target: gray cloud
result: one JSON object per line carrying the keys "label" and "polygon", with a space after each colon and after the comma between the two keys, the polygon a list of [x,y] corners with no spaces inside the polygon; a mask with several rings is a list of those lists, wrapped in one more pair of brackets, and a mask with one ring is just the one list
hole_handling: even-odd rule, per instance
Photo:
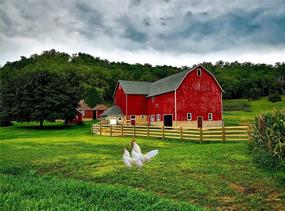
{"label": "gray cloud", "polygon": [[[178,59],[190,54],[201,61],[213,59],[218,54],[221,59],[238,59],[247,54],[258,56],[259,51],[277,52],[285,50],[285,0],[265,0],[261,1],[257,0],[224,1],[220,0],[195,0],[191,1],[183,0],[161,0],[157,1],[143,0],[98,0],[94,1],[80,0],[65,0],[61,1],[51,0],[29,0],[25,1],[15,0],[0,0],[0,65],[9,60],[16,60],[22,55],[27,55],[53,48],[71,53],[81,51],[88,52],[97,56],[102,56],[108,59],[125,60],[129,62],[141,62],[140,56],[145,55],[146,61],[156,63],[154,58],[148,60],[146,55],[157,58],[167,56],[173,56]],[[185,59],[177,64],[184,65]],[[270,62],[275,62],[276,58],[272,58]],[[229,51],[232,57],[228,58]],[[134,54],[128,57],[121,55],[129,55]]]}

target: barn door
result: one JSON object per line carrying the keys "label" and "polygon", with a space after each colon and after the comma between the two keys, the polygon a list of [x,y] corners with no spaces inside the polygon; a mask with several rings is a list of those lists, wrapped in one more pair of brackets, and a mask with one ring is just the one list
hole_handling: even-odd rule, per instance
{"label": "barn door", "polygon": [[172,127],[172,115],[164,115],[164,126],[167,126]]}
{"label": "barn door", "polygon": [[135,115],[131,115],[130,118],[131,125],[135,125]]}
{"label": "barn door", "polygon": [[202,116],[198,116],[197,118],[198,128],[202,128],[203,126],[203,117]]}

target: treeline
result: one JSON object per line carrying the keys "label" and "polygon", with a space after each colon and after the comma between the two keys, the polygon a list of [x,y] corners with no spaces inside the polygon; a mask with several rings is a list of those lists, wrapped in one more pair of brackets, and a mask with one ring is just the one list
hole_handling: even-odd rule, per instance
{"label": "treeline", "polygon": [[[52,120],[59,117],[71,118],[67,115],[71,108],[64,110],[64,106],[59,101],[66,103],[70,102],[73,108],[79,99],[84,98],[92,106],[102,102],[111,101],[115,86],[118,79],[129,80],[154,81],[167,76],[192,67],[188,67],[184,66],[179,68],[170,66],[153,66],[149,64],[129,64],[122,62],[111,62],[83,53],[71,55],[53,50],[45,51],[41,55],[35,54],[28,58],[24,57],[17,61],[13,62],[7,62],[0,70],[0,118],[5,118],[2,116],[12,115],[12,119],[16,117],[20,119],[28,121],[36,117],[39,119],[48,119]],[[256,98],[276,93],[285,94],[285,63],[277,63],[273,65],[231,62],[231,63],[220,61],[215,64],[209,63],[203,63],[201,64],[214,74],[225,91],[224,98]],[[40,107],[46,104],[57,109],[60,114],[51,116],[39,112],[24,118],[21,116],[26,116],[34,111],[34,104]],[[28,110],[24,110],[28,105],[32,107]],[[61,92],[66,94],[63,96],[60,95]],[[72,99],[67,95],[73,95]],[[23,105],[18,105],[20,101]]]}
{"label": "treeline", "polygon": [[[24,70],[46,70],[61,71],[69,69],[76,70],[83,78],[83,83],[87,91],[92,88],[96,89],[101,100],[111,100],[115,85],[118,79],[148,81],[154,81],[167,76],[192,67],[183,66],[179,68],[170,66],[153,66],[149,64],[130,64],[122,62],[111,62],[87,54],[81,53],[70,55],[53,50],[45,51],[39,55],[35,54],[28,58],[23,57],[18,61],[12,62],[8,62],[1,68],[1,72],[8,71],[20,72]],[[224,98],[249,98],[253,97],[266,96],[272,93],[278,92],[285,95],[285,62],[281,63],[277,63],[274,65],[233,62],[232,63],[220,61],[215,64],[209,63],[203,63],[201,64],[214,74],[225,91]]]}

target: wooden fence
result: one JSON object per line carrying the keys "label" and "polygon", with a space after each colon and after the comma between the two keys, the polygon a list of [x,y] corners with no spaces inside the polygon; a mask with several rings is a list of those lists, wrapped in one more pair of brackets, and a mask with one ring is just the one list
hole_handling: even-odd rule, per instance
{"label": "wooden fence", "polygon": [[169,127],[147,126],[115,125],[109,125],[93,124],[91,130],[92,134],[96,134],[101,136],[122,136],[141,137],[150,138],[173,139],[186,140],[197,141],[201,142],[206,141],[249,141],[250,137],[250,131],[249,126],[237,126],[227,127],[205,128],[200,128],[178,127]]}

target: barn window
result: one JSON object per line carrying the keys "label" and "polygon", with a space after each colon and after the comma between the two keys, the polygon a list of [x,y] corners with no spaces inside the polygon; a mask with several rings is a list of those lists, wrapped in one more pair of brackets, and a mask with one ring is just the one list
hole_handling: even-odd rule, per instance
{"label": "barn window", "polygon": [[158,108],[159,107],[157,103],[155,104],[155,108]]}
{"label": "barn window", "polygon": [[208,120],[211,120],[209,121],[213,120],[213,113],[208,113]]}
{"label": "barn window", "polygon": [[151,115],[150,121],[154,122],[155,120],[155,115]]}
{"label": "barn window", "polygon": [[202,73],[200,68],[198,69],[197,70],[197,76],[201,76]]}
{"label": "barn window", "polygon": [[187,120],[192,120],[192,113],[187,113]]}
{"label": "barn window", "polygon": [[152,104],[155,100],[155,97],[150,98],[152,99]]}
{"label": "barn window", "polygon": [[161,121],[161,116],[162,115],[158,114],[157,113],[156,118],[157,121]]}

